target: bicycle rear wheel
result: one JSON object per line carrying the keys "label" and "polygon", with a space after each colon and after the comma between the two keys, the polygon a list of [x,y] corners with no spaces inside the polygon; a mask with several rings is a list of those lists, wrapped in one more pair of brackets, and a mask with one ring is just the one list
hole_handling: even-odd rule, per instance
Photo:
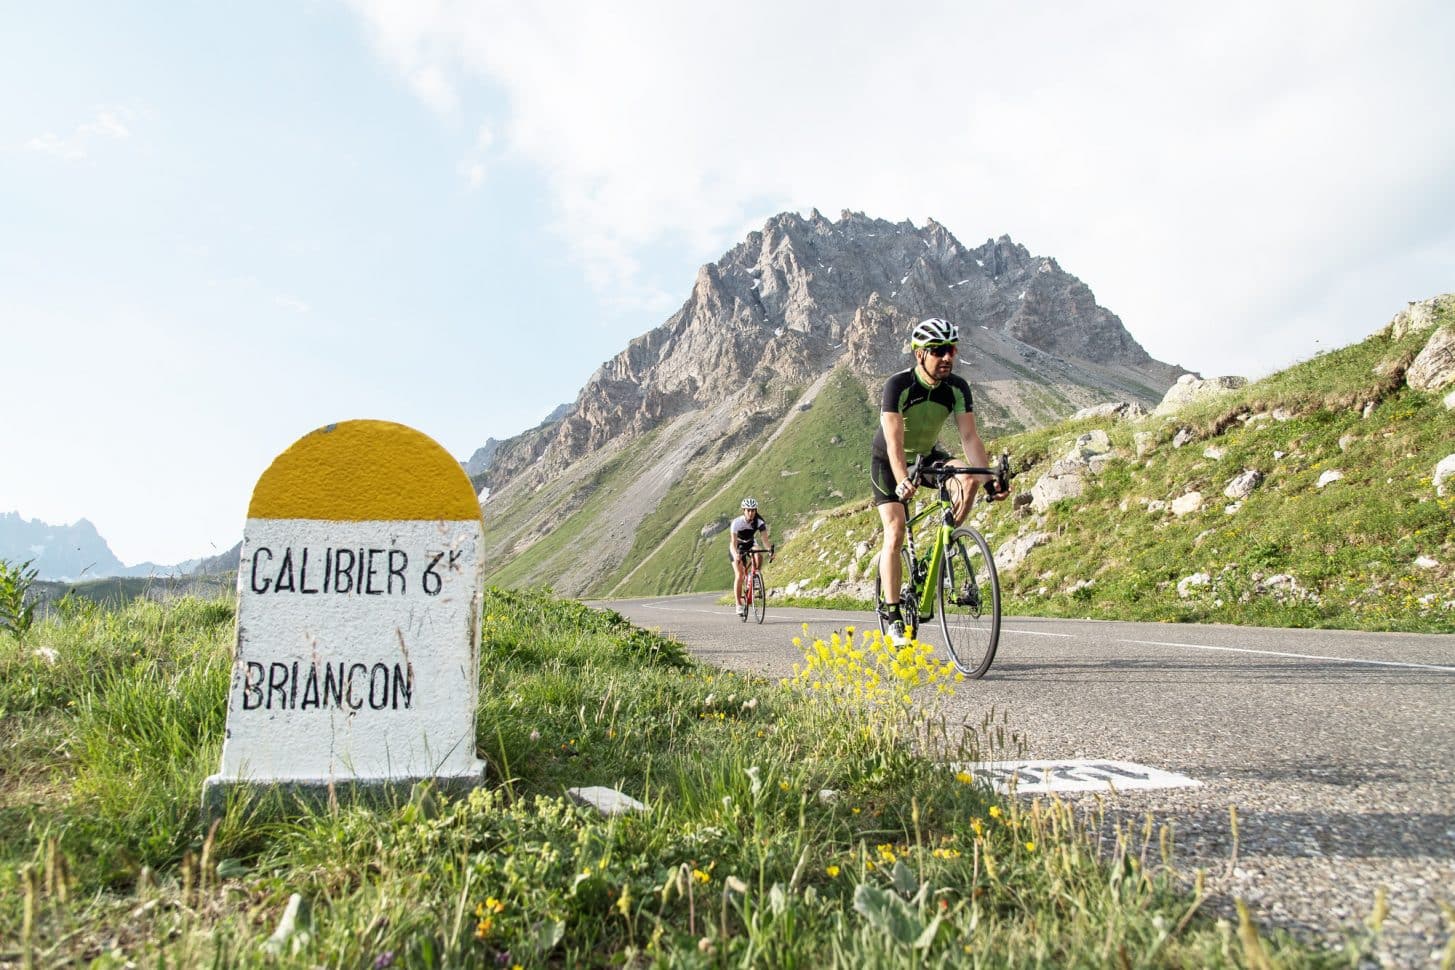
{"label": "bicycle rear wheel", "polygon": [[756,622],[760,624],[764,621],[766,610],[767,594],[764,581],[761,573],[755,572],[753,576],[753,606]]}
{"label": "bicycle rear wheel", "polygon": [[944,569],[936,596],[946,649],[957,669],[968,677],[978,680],[989,669],[997,650],[1001,615],[1000,589],[992,554],[984,538],[973,528],[963,527],[955,530],[947,547]]}
{"label": "bicycle rear wheel", "polygon": [[[918,632],[917,598],[912,586],[913,564],[907,544],[901,548],[901,580],[900,601],[902,618],[905,626]],[[889,634],[889,624],[886,614],[887,603],[882,590],[882,576],[879,568],[882,551],[873,559],[876,611],[880,632],[886,636]]]}

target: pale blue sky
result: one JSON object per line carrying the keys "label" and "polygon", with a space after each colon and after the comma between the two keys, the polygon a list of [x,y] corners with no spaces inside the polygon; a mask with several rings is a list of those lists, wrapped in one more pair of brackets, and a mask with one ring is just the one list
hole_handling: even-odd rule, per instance
{"label": "pale blue sky", "polygon": [[1152,3],[1097,10],[1076,3],[1014,13],[997,4],[926,4],[901,17],[879,4],[505,4],[410,0],[10,5],[0,52],[0,365],[11,416],[0,466],[0,509],[57,523],[90,517],[123,560],[177,561],[236,542],[252,485],[272,457],[312,427],[357,416],[404,421],[458,454],[525,429],[575,393],[598,365],[680,306],[697,270],[779,209],[861,210],[886,219],[936,217],[970,245],[1005,232],[1081,277],[1154,355],[1204,372],[1256,374],[1366,335],[1406,301],[1455,288],[1455,100],[1447,66],[1455,29],[1448,3],[1237,5],[1187,12]]}

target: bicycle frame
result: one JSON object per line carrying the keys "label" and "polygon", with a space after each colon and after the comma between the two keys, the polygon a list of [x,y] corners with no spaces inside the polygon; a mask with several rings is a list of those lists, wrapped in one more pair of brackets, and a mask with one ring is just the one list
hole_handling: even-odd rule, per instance
{"label": "bicycle frame", "polygon": [[758,575],[757,555],[749,555],[747,559],[743,580],[743,587],[744,605],[749,606],[753,605],[753,578]]}
{"label": "bicycle frame", "polygon": [[935,531],[934,541],[923,577],[911,576],[909,581],[917,599],[917,611],[921,622],[935,617],[935,603],[934,592],[939,582],[946,550],[954,529],[953,506],[942,484],[938,500],[927,506],[908,520],[906,526],[905,542],[912,568],[917,572],[919,563],[914,541],[914,530],[922,522],[936,513],[941,513],[941,522]]}
{"label": "bicycle frame", "polygon": [[759,561],[762,554],[774,555],[771,547],[766,549],[755,547],[748,550],[744,558],[743,595],[741,620],[746,623],[748,613],[755,611],[757,615],[757,622],[762,624],[766,608],[767,591],[764,583],[761,603],[757,594],[757,587],[762,582]]}

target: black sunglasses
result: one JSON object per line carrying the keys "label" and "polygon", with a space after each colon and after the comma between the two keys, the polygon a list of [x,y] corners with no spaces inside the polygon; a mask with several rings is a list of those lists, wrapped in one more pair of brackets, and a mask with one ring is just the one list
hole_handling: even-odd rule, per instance
{"label": "black sunglasses", "polygon": [[924,347],[926,353],[933,357],[939,358],[956,354],[958,347],[954,344],[940,344]]}

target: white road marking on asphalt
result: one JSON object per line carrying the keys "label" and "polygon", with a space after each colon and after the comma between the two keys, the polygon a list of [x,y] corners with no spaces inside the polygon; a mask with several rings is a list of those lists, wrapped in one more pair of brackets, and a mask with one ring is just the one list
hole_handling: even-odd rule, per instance
{"label": "white road marking on asphalt", "polygon": [[1042,631],[1020,630],[1006,628],[1001,631],[1004,633],[1013,633],[1019,635],[1027,635],[1051,637],[1066,638],[1074,638],[1079,635],[1073,634],[1049,632]]}
{"label": "white road marking on asphalt", "polygon": [[1001,791],[1028,794],[1051,792],[1100,792],[1111,790],[1143,789],[1202,786],[1202,782],[1178,773],[1129,762],[1100,759],[1005,761],[981,763],[952,763],[947,766],[953,771],[966,771]]}
{"label": "white road marking on asphalt", "polygon": [[670,612],[690,612],[703,613],[711,615],[731,615],[725,607],[718,610],[694,609],[688,609],[664,606],[646,603],[637,604],[643,608],[653,609]]}
{"label": "white road marking on asphalt", "polygon": [[1153,645],[1226,652],[1231,652],[1356,664],[1425,669],[1455,673],[1455,667],[1406,662],[1301,654],[1288,652],[1173,642],[1134,640],[1121,640],[1120,642],[1145,645]]}

